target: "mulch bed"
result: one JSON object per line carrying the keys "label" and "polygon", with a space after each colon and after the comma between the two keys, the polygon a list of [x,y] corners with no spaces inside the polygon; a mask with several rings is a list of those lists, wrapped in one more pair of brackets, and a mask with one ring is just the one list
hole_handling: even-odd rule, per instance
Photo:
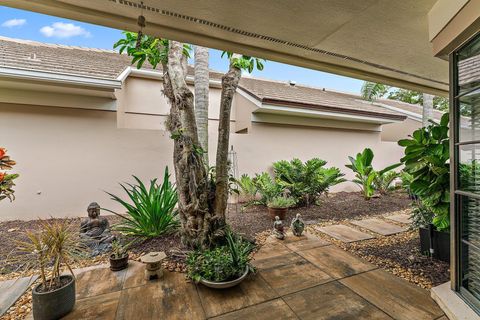
{"label": "mulch bed", "polygon": [[[338,221],[348,219],[357,219],[364,216],[376,216],[405,209],[410,207],[411,201],[404,192],[396,192],[366,201],[360,193],[352,192],[340,192],[322,197],[317,205],[313,205],[307,208],[300,208],[290,209],[287,214],[285,223],[289,225],[291,220],[299,213],[307,224],[317,223],[327,221]],[[254,238],[257,233],[267,230],[272,230],[273,222],[269,217],[266,207],[256,206],[242,209],[242,204],[230,204],[227,215],[227,222],[237,231],[243,234],[250,239]]]}

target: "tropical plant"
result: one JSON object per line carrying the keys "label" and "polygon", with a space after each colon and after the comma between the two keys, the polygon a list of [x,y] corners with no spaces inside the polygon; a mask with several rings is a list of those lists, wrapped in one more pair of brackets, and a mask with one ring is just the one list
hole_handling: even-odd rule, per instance
{"label": "tropical plant", "polygon": [[263,172],[254,176],[253,181],[257,190],[260,195],[260,200],[256,200],[251,204],[265,205],[265,207],[270,200],[283,194],[285,190],[284,186],[281,185],[275,182],[273,178],[267,172]]}
{"label": "tropical plant", "polygon": [[377,178],[377,185],[387,185],[382,187],[388,187],[385,174],[391,170],[401,165],[400,163],[395,164],[388,166],[383,169],[379,171],[375,171],[372,165],[374,155],[373,151],[369,148],[365,148],[362,153],[358,153],[355,158],[350,156],[348,157],[351,163],[345,166],[355,172],[355,179],[351,180],[355,183],[360,186],[365,199],[368,200],[373,196],[376,190],[376,186],[375,182]]}
{"label": "tropical plant", "polygon": [[281,196],[279,197],[275,197],[268,202],[267,205],[270,208],[288,208],[292,207],[296,204],[296,200],[294,198],[290,197]]}
{"label": "tropical plant", "polygon": [[296,199],[299,205],[309,205],[314,202],[322,193],[328,192],[329,188],[346,180],[341,177],[344,176],[339,169],[334,167],[328,168],[324,168],[327,162],[318,158],[314,158],[304,162],[296,158],[290,161],[283,160],[274,163],[273,165],[275,176],[275,181],[284,188],[289,190],[290,196]]}
{"label": "tropical plant", "polygon": [[120,240],[116,239],[117,240],[112,241],[111,255],[112,255],[114,259],[119,259],[124,257],[132,246],[132,245],[136,243],[135,239],[128,243],[125,243]]}
{"label": "tropical plant", "polygon": [[450,201],[449,158],[450,160],[448,131],[449,115],[444,113],[439,124],[435,124],[432,120],[429,126],[418,129],[407,139],[400,140],[398,144],[406,149],[404,150],[405,156],[400,160],[405,166],[405,171],[414,177],[410,184],[410,189],[412,193],[418,196],[424,206],[434,214],[433,223],[438,230],[447,230],[449,227],[449,205]]}
{"label": "tropical plant", "polygon": [[[19,174],[9,174],[0,171],[0,201],[7,198],[11,201],[15,200],[14,191],[13,187],[15,186],[14,179],[18,178]],[[16,163],[16,162],[11,159],[7,154],[7,150],[3,148],[0,148],[0,170],[11,170]]]}
{"label": "tropical plant", "polygon": [[388,86],[383,84],[365,81],[362,86],[361,91],[362,98],[369,101],[373,101],[384,96],[388,91],[391,88]]}
{"label": "tropical plant", "polygon": [[128,235],[147,237],[155,237],[173,232],[177,228],[179,224],[176,207],[178,197],[175,186],[170,181],[170,177],[167,166],[164,173],[163,183],[159,185],[156,179],[151,180],[148,189],[141,180],[135,176],[133,177],[137,183],[136,185],[128,183],[120,185],[127,195],[131,203],[130,203],[111,193],[107,192],[115,202],[119,203],[126,210],[126,214],[121,214],[109,209],[103,209],[120,217],[123,220],[118,224],[114,226],[115,229]]}
{"label": "tropical plant", "polygon": [[74,278],[74,275],[72,270],[73,264],[87,257],[87,249],[79,237],[78,228],[71,220],[53,219],[48,220],[40,220],[40,230],[35,232],[31,231],[24,232],[29,240],[17,242],[17,248],[20,254],[18,256],[23,263],[26,269],[30,270],[32,269],[40,271],[41,286],[38,291],[45,292],[49,292],[61,287],[66,284],[62,282],[60,277],[64,268],[68,269]]}
{"label": "tropical plant", "polygon": [[412,220],[411,227],[412,229],[425,228],[432,223],[434,215],[432,211],[424,205],[423,204],[418,198],[417,200],[416,200],[412,203],[411,222]]}
{"label": "tropical plant", "polygon": [[216,230],[225,227],[225,215],[229,193],[229,175],[228,153],[230,134],[230,117],[234,95],[238,86],[243,70],[251,71],[255,68],[263,70],[263,60],[248,56],[226,52],[229,62],[229,69],[222,77],[222,89],[219,112],[218,137],[215,167],[216,171],[214,189],[208,181],[208,169],[205,164],[203,148],[199,138],[194,107],[194,95],[190,90],[186,81],[188,69],[187,64],[190,47],[180,42],[148,36],[141,33],[124,32],[124,37],[113,46],[132,57],[132,63],[140,69],[146,60],[155,68],[160,64],[162,68],[163,78],[163,92],[169,101],[171,107],[166,126],[173,140],[173,161],[176,173],[175,177],[179,195],[179,202],[178,211],[180,216],[182,239],[191,248],[209,246]]}
{"label": "tropical plant", "polygon": [[[387,193],[395,188],[392,184],[400,175],[401,174],[397,172],[392,169],[391,169],[387,171],[381,170],[377,172],[376,173],[373,183],[375,189],[381,194],[387,194]],[[398,164],[397,166],[401,165],[402,164]]]}
{"label": "tropical plant", "polygon": [[255,247],[251,243],[244,240],[239,236],[235,234],[227,227],[225,237],[225,244],[211,249],[199,250],[192,251],[187,258],[187,274],[189,278],[198,283],[201,279],[217,282],[223,282],[236,279],[243,275],[248,268],[249,273],[255,271],[254,267],[250,264],[251,258],[251,253]]}
{"label": "tropical plant", "polygon": [[244,196],[247,203],[254,201],[256,197],[258,191],[253,178],[246,174],[242,174],[240,178],[235,180],[236,185],[239,189],[240,194]]}

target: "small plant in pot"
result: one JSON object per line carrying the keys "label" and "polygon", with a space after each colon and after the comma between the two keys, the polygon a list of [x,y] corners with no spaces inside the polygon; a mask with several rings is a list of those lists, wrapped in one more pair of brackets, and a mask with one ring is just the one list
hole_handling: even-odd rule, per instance
{"label": "small plant in pot", "polygon": [[110,269],[113,271],[119,271],[124,269],[128,267],[128,257],[129,259],[128,250],[130,244],[125,244],[127,245],[122,244],[119,240],[114,240],[112,243],[112,249],[109,260],[110,260]]}
{"label": "small plant in pot", "polygon": [[194,281],[209,287],[218,289],[229,288],[237,285],[243,281],[250,272],[255,272],[254,268],[251,264],[251,254],[254,248],[253,244],[243,239],[238,235],[227,229],[225,236],[224,243],[212,248],[200,250],[196,250],[190,253],[187,258],[187,269],[188,277]]}
{"label": "small plant in pot", "polygon": [[268,201],[267,205],[269,214],[273,221],[275,218],[275,216],[279,216],[280,220],[285,220],[286,214],[288,212],[288,208],[289,208],[295,205],[296,203],[295,199],[291,198],[292,197],[278,196],[280,197],[275,197]]}
{"label": "small plant in pot", "polygon": [[[72,269],[73,263],[86,257],[86,249],[80,240],[76,230],[68,220],[51,219],[41,221],[41,230],[37,232],[26,231],[28,241],[18,242],[18,248],[22,254],[19,259],[25,262],[25,266],[29,269],[33,268],[39,270],[41,282],[33,288],[32,293],[33,315],[36,320],[58,319],[69,313],[73,308],[75,304],[75,278]],[[68,270],[70,274],[61,274],[64,269]]]}

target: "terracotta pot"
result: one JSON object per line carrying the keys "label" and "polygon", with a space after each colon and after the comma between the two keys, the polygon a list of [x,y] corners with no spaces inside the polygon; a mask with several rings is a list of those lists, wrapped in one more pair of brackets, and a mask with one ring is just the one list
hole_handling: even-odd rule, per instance
{"label": "terracotta pot", "polygon": [[129,256],[130,255],[126,254],[122,257],[117,259],[112,256],[114,255],[110,255],[110,269],[113,271],[119,271],[124,269],[127,268],[128,264],[128,260]]}
{"label": "terracotta pot", "polygon": [[286,216],[287,211],[288,213],[288,208],[272,208],[268,207],[268,211],[270,216],[272,219],[273,220],[275,220],[275,216],[279,216],[280,220],[285,220]]}
{"label": "terracotta pot", "polygon": [[203,279],[199,280],[201,281],[199,282],[208,287],[216,289],[223,289],[230,288],[239,284],[247,277],[248,273],[248,267],[247,267],[243,275],[238,278],[234,280],[223,282],[216,282],[210,281]]}
{"label": "terracotta pot", "polygon": [[32,298],[33,316],[35,320],[44,320],[59,319],[66,315],[74,308],[75,302],[75,280],[73,276],[69,275],[60,276],[63,279],[69,279],[69,282],[64,286],[58,289],[48,292],[39,292],[38,289],[42,284],[36,285],[32,291]]}

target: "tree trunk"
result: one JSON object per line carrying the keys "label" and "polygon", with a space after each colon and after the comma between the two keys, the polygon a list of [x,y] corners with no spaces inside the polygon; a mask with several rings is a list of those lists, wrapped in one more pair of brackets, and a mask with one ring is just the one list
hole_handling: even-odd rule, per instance
{"label": "tree trunk", "polygon": [[211,231],[210,226],[211,215],[208,209],[207,197],[208,185],[206,168],[203,164],[202,154],[197,151],[199,146],[194,109],[194,98],[185,81],[187,73],[185,56],[183,54],[183,44],[170,40],[168,58],[168,64],[164,65],[164,92],[171,103],[170,115],[167,121],[167,126],[174,141],[174,150],[173,159],[178,197],[178,210],[182,226],[182,242],[191,247],[202,247],[208,244]]}
{"label": "tree trunk", "polygon": [[[231,109],[234,95],[241,77],[241,70],[234,66],[230,63],[229,71],[222,76],[222,91],[220,107],[220,117],[218,131],[218,141],[216,159],[216,182],[214,212],[217,219],[223,222],[225,221],[225,212],[227,207],[228,195],[228,183],[229,178],[228,174],[229,168],[228,159]],[[233,55],[232,59],[238,57],[238,55]]]}
{"label": "tree trunk", "polygon": [[428,94],[423,93],[423,103],[422,122],[422,126],[425,127],[429,125],[429,120],[433,118],[433,100],[434,96],[429,94]]}
{"label": "tree trunk", "polygon": [[208,153],[208,119],[209,97],[209,53],[208,48],[197,46],[195,46],[194,60],[194,70],[195,102],[195,112],[197,127],[199,142],[204,152],[203,156],[205,164],[208,168],[209,164]]}

